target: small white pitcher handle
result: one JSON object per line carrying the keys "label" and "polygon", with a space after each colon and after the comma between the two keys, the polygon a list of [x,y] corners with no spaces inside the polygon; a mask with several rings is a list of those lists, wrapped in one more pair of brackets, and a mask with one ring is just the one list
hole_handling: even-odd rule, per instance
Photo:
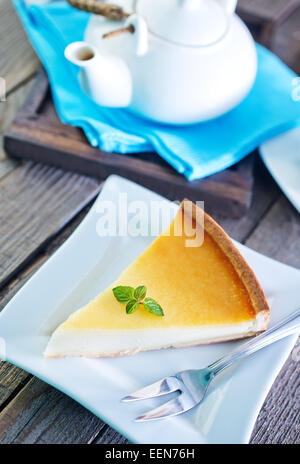
{"label": "small white pitcher handle", "polygon": [[135,51],[138,56],[144,56],[148,51],[149,42],[148,35],[148,27],[146,22],[144,18],[138,14],[134,14],[128,17],[126,21],[125,26],[133,26],[134,28],[135,47]]}

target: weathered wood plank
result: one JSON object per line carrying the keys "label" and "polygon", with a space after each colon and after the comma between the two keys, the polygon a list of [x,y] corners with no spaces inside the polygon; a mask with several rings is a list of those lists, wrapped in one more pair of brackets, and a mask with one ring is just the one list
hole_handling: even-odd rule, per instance
{"label": "weathered wood plank", "polygon": [[264,404],[257,421],[251,439],[251,443],[286,444],[300,444],[300,410],[299,406],[300,394],[300,370],[299,366],[300,356],[300,343],[298,343],[279,375]]}
{"label": "weathered wood plank", "polygon": [[300,6],[280,27],[274,36],[273,43],[273,49],[278,56],[290,67],[300,76]]}
{"label": "weathered wood plank", "polygon": [[0,183],[0,265],[1,273],[0,284],[4,284],[16,271],[41,246],[55,234],[88,204],[99,192],[101,183],[93,179],[45,166],[29,163],[25,163],[4,178]]}
{"label": "weathered wood plank", "polygon": [[[0,441],[5,443],[10,442],[17,442],[32,443],[37,441],[41,443],[85,443],[93,441],[105,424],[74,401],[37,379],[32,379],[29,374],[14,366],[1,362],[0,367],[0,412]],[[45,261],[68,237],[78,225],[88,211],[89,205],[50,243],[29,268],[24,271],[0,292],[0,311],[13,296]]]}
{"label": "weathered wood plank", "polygon": [[8,158],[3,147],[3,135],[8,128],[15,116],[18,110],[23,103],[26,96],[34,80],[30,79],[29,81],[8,95],[6,102],[0,102],[0,179],[13,170],[16,166],[20,164],[15,160]]}
{"label": "weathered wood plank", "polygon": [[25,384],[29,377],[28,373],[8,363],[0,361],[0,411],[4,407],[18,390]]}
{"label": "weathered wood plank", "polygon": [[257,18],[258,21],[275,21],[287,12],[293,11],[296,7],[300,5],[300,0],[239,0],[238,7],[240,11],[247,12],[253,18]]}
{"label": "weathered wood plank", "polygon": [[35,73],[39,65],[39,61],[34,52],[33,49],[28,40],[21,24],[15,12],[11,1],[4,0],[0,0],[0,16],[1,20],[0,37],[1,48],[0,61],[0,76],[6,80],[6,90],[9,92],[26,80]]}
{"label": "weathered wood plank", "polygon": [[279,261],[295,267],[300,268],[300,216],[297,212],[285,197],[281,195],[277,202],[273,206],[263,220],[248,239],[245,244],[255,250]]}
{"label": "weathered wood plank", "polygon": [[299,30],[300,10],[300,0],[239,0],[237,12],[248,25],[256,40],[260,43],[273,51],[282,58],[282,60],[299,74],[300,70],[299,54],[300,44]]}
{"label": "weathered wood plank", "polygon": [[[79,215],[75,217],[61,233],[51,241],[51,242],[38,256],[34,261],[21,272],[18,274],[17,278],[9,282],[0,292],[0,312],[16,293],[49,257],[69,236],[79,224],[87,212],[90,206],[87,206]],[[4,408],[7,402],[14,397],[31,377],[28,373],[8,363],[0,362],[0,411]]]}
{"label": "weathered wood plank", "polygon": [[[7,266],[2,266],[1,279],[9,276],[10,271],[12,272],[40,246],[68,222],[98,193],[100,186],[99,182],[79,176],[69,175],[61,171],[29,165],[19,168],[0,183],[0,210],[1,248],[0,257]],[[4,363],[1,367],[0,376],[0,409],[14,392],[18,390],[23,381],[28,378],[28,374],[12,366],[8,367]],[[43,202],[49,204],[44,211],[44,218],[32,210],[31,203],[35,198],[35,206],[40,205],[44,210]],[[14,227],[14,216],[19,221],[16,225],[17,235],[12,237],[11,231]],[[13,293],[9,292],[0,304],[2,308]],[[27,212],[27,220],[23,214],[23,207]],[[40,256],[36,263],[40,266],[42,260]],[[65,188],[59,190],[58,186],[63,183]],[[38,236],[32,229],[32,225],[35,225]],[[15,202],[19,195],[23,199],[19,202]],[[48,185],[47,189],[42,188],[45,181]],[[32,272],[27,271],[23,280]],[[47,207],[50,214],[47,218]],[[54,203],[50,198],[54,195]],[[28,219],[30,226],[25,224]],[[24,194],[27,199],[24,204]],[[61,207],[63,201],[66,205]],[[40,201],[44,195],[44,200]]]}
{"label": "weathered wood plank", "polygon": [[[7,157],[2,145],[3,139],[3,134],[7,129],[19,108],[23,103],[28,91],[31,86],[33,81],[30,79],[26,83],[9,94],[6,101],[0,103],[0,179],[17,167],[20,163],[12,159]],[[23,386],[30,377],[28,373],[8,363],[0,362],[0,410],[2,409],[6,402],[9,402],[10,398]],[[10,292],[6,292],[6,297],[9,297]],[[0,311],[2,301],[0,295]]]}
{"label": "weathered wood plank", "polygon": [[[18,164],[16,161],[9,158],[6,158],[4,155],[2,159],[0,158],[0,178],[4,177],[5,176],[13,170]],[[2,142],[2,138],[0,134],[0,145]],[[0,146],[0,155],[1,157],[1,144]]]}
{"label": "weathered wood plank", "polygon": [[14,118],[16,113],[22,105],[34,81],[34,77],[12,92],[7,96],[6,101],[0,102],[0,131],[2,134],[7,130]]}
{"label": "weathered wood plank", "polygon": [[131,443],[125,438],[125,437],[121,435],[116,431],[108,426],[107,426],[101,430],[99,435],[97,437],[93,442],[93,444],[120,444],[122,445]]}
{"label": "weathered wood plank", "polygon": [[63,443],[86,443],[87,438],[92,441],[105,425],[102,421],[73,400],[40,380],[33,378],[17,395],[1,413],[0,443],[45,443],[49,444],[58,442]]}
{"label": "weathered wood plank", "polygon": [[[274,384],[259,415],[251,440],[254,443],[299,443],[300,418],[299,399],[300,392],[299,387],[300,376],[299,363],[299,345],[294,350]],[[270,257],[292,266],[300,268],[300,216],[283,194],[270,210],[246,242],[247,246]]]}
{"label": "weathered wood plank", "polygon": [[220,215],[214,214],[214,217],[231,237],[243,244],[248,237],[255,228],[260,220],[280,195],[280,191],[278,187],[267,171],[261,160],[257,157],[255,164],[254,173],[255,182],[253,190],[253,197],[251,206],[247,214],[238,220],[229,218],[225,218]]}

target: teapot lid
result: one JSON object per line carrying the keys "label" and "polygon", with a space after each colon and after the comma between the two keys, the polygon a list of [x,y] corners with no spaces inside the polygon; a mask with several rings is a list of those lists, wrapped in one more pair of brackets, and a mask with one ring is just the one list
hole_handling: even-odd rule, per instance
{"label": "teapot lid", "polygon": [[216,42],[224,36],[229,26],[229,15],[225,8],[222,4],[223,0],[136,0],[136,12],[144,17],[148,25],[149,31],[155,35],[179,45],[198,47],[210,45]]}

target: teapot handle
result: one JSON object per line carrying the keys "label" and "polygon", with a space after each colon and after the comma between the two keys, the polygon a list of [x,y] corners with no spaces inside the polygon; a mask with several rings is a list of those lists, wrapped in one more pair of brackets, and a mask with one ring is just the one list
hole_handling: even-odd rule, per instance
{"label": "teapot handle", "polygon": [[223,7],[224,5],[224,7],[228,13],[233,14],[235,12],[237,5],[238,0],[217,0]]}

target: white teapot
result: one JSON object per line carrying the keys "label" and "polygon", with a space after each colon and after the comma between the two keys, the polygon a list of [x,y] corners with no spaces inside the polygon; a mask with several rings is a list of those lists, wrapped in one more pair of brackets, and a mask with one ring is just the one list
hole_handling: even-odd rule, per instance
{"label": "white teapot", "polygon": [[[162,123],[183,125],[197,123],[215,118],[226,113],[240,103],[252,88],[257,73],[257,57],[254,41],[246,26],[235,13],[237,0],[124,0],[117,3],[129,12],[134,12],[123,23],[112,21],[101,16],[92,15],[85,33],[85,42],[76,42],[69,45],[65,51],[66,58],[81,68],[80,78],[82,86],[94,101],[103,106],[126,108],[141,116]],[[107,32],[122,27],[131,32],[106,39],[102,38]]]}

